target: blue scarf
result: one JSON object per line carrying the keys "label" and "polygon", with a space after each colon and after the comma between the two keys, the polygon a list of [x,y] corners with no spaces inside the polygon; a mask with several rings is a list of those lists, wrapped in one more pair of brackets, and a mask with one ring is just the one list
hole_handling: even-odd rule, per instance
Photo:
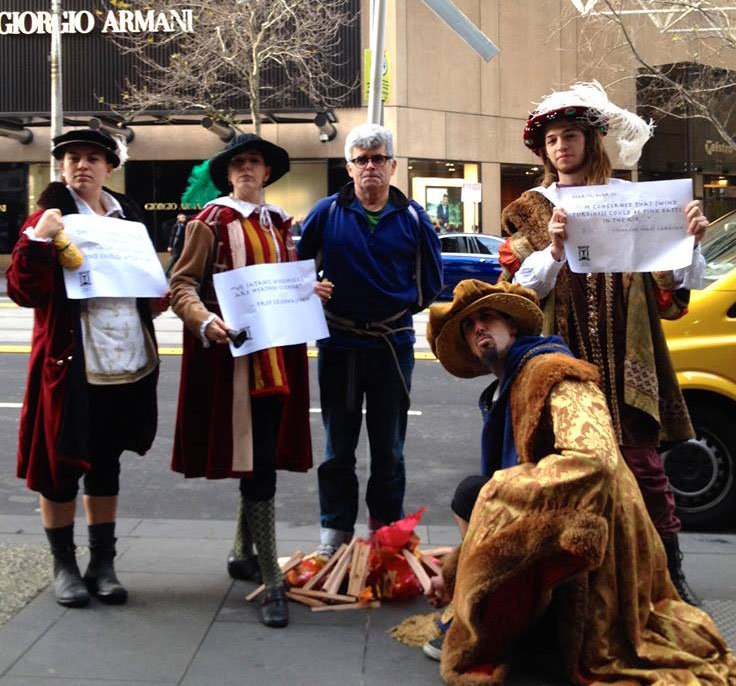
{"label": "blue scarf", "polygon": [[535,336],[521,336],[514,342],[507,355],[498,400],[493,403],[493,396],[499,381],[494,381],[481,395],[479,404],[483,418],[483,427],[481,439],[481,463],[483,475],[490,478],[496,470],[513,466],[519,463],[513,432],[510,397],[512,384],[527,361],[539,354],[560,353],[574,357],[560,336],[539,337]]}

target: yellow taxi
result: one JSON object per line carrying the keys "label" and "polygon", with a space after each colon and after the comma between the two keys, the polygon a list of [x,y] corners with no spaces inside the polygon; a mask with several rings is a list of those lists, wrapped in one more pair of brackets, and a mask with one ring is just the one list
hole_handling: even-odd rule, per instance
{"label": "yellow taxi", "polygon": [[692,291],[687,315],[676,321],[663,321],[663,326],[678,379],[690,412],[696,435],[694,439],[671,449],[663,455],[666,470],[676,498],[678,513],[687,529],[724,527],[736,514],[736,210],[713,222],[701,244],[706,263],[706,286],[703,290]]}

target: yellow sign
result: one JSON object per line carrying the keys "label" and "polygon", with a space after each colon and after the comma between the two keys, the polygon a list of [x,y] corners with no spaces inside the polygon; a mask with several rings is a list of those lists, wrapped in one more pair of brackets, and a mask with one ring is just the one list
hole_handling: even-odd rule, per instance
{"label": "yellow sign", "polygon": [[[391,76],[390,65],[390,57],[388,51],[384,51],[384,56],[382,68],[381,97],[382,101],[387,101],[389,97]],[[364,99],[368,101],[369,95],[371,64],[371,49],[365,48],[363,55]]]}

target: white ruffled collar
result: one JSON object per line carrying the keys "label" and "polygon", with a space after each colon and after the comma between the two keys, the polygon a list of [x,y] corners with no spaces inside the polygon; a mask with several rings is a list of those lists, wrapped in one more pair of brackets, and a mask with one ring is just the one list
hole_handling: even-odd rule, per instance
{"label": "white ruffled collar", "polygon": [[216,205],[228,207],[238,212],[247,218],[254,212],[258,211],[261,224],[271,225],[269,213],[275,214],[283,221],[291,220],[291,215],[279,206],[264,204],[261,205],[238,199],[231,196],[223,196],[206,203],[205,207],[212,205]]}

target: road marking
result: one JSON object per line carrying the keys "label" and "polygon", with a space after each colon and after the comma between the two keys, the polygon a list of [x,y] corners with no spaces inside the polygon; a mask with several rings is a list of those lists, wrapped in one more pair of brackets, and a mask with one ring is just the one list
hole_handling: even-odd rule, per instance
{"label": "road marking", "polygon": [[[413,410],[409,410],[407,415],[416,416],[422,416],[422,411]],[[321,413],[321,408],[317,407],[318,408],[310,408],[309,411],[311,413]],[[362,414],[366,414],[366,410],[364,407],[362,410]]]}
{"label": "road marking", "polygon": [[0,408],[20,408],[22,407],[22,403],[4,403],[0,402]]}
{"label": "road marking", "polygon": [[[31,353],[31,345],[0,345],[0,353]],[[159,355],[166,356],[181,356],[183,351],[182,347],[159,347],[158,351]],[[423,360],[436,361],[436,357],[429,351],[415,351],[414,356],[415,360]],[[309,350],[307,354],[309,358],[317,358],[317,350]]]}
{"label": "road marking", "polygon": [[0,302],[0,308],[19,308],[19,307],[16,303],[10,302]]}

